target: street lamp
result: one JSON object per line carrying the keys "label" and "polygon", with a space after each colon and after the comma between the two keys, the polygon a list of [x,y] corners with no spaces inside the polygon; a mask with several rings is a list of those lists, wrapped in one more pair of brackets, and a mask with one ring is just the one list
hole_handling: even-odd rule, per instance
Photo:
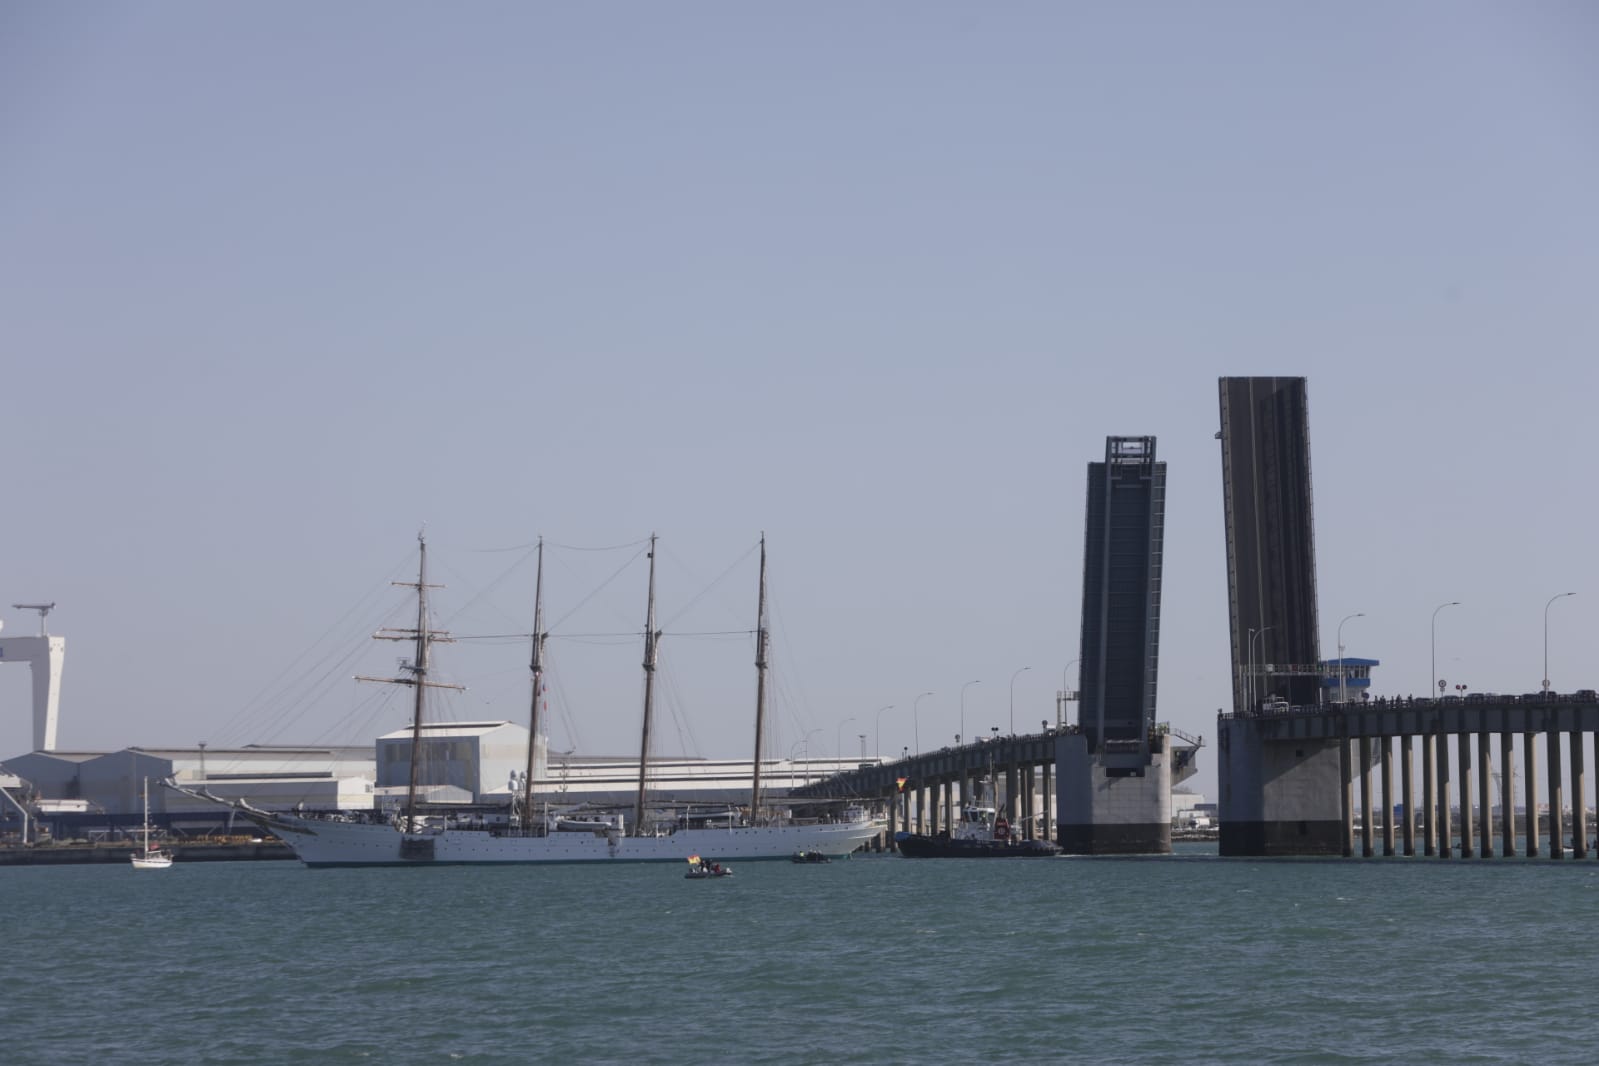
{"label": "street lamp", "polygon": [[1067,663],[1063,671],[1063,686],[1059,696],[1057,710],[1057,727],[1065,728],[1065,706],[1073,697],[1073,692],[1069,681],[1071,667],[1079,663],[1081,659],[1074,659]]}
{"label": "street lamp", "polygon": [[1337,645],[1339,661],[1339,701],[1340,707],[1347,702],[1346,689],[1347,668],[1344,662],[1344,647],[1341,635],[1342,628],[1344,623],[1354,618],[1364,617],[1364,613],[1355,613],[1341,619],[1337,628]]}
{"label": "street lamp", "polygon": [[1546,604],[1544,615],[1544,676],[1542,685],[1546,698],[1550,688],[1548,664],[1548,622],[1549,608],[1555,600],[1566,597],[1574,596],[1576,592],[1565,592],[1552,597]]}
{"label": "street lamp", "polygon": [[975,684],[981,683],[980,680],[973,680],[962,685],[960,696],[960,732],[958,736],[965,736],[964,723],[964,702],[966,689]]}
{"label": "street lamp", "polygon": [[913,739],[920,755],[919,734],[919,715],[918,711],[920,699],[934,694],[930,691],[919,694],[913,702]]}
{"label": "street lamp", "polygon": [[866,747],[865,742],[866,738],[866,734],[857,734],[860,741],[860,759],[864,762],[866,755]]}
{"label": "street lamp", "polygon": [[1030,670],[1030,666],[1024,666],[1013,673],[1010,680],[1010,729],[1011,735],[1014,735],[1014,684],[1016,679],[1020,673]]}
{"label": "street lamp", "polygon": [[886,705],[875,712],[874,730],[875,732],[875,743],[877,752],[880,757],[881,751],[880,724],[881,715],[885,710],[893,709],[894,705]]}
{"label": "street lamp", "polygon": [[1432,614],[1432,677],[1431,688],[1428,694],[1429,699],[1433,697],[1433,692],[1437,691],[1441,695],[1441,690],[1438,685],[1436,666],[1436,617],[1441,610],[1449,606],[1460,605],[1460,601],[1453,601],[1437,606]]}
{"label": "street lamp", "polygon": [[835,756],[841,763],[842,759],[841,740],[843,726],[852,722],[856,719],[852,716],[841,721],[836,732]]}
{"label": "street lamp", "polygon": [[[1249,703],[1248,713],[1253,713],[1256,709],[1256,677],[1254,651],[1255,637],[1260,635],[1263,639],[1264,634],[1275,627],[1268,626],[1257,629],[1248,629],[1248,648],[1246,660],[1246,669],[1248,673],[1246,690]],[[1264,639],[1261,640],[1262,654],[1264,653]]]}

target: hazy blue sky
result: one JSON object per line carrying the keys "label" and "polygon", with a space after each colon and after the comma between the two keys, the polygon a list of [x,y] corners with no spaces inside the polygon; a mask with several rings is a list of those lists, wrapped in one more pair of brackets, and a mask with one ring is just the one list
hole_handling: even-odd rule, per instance
{"label": "hazy blue sky", "polygon": [[[776,603],[778,751],[871,748],[953,740],[965,681],[967,733],[1009,724],[1012,673],[1018,727],[1046,718],[1077,648],[1085,468],[1110,434],[1155,434],[1169,474],[1159,716],[1207,738],[1230,691],[1216,377],[1257,374],[1309,377],[1323,654],[1342,616],[1348,653],[1379,658],[1375,692],[1420,695],[1430,682],[1430,616],[1439,603],[1438,671],[1476,691],[1532,692],[1542,676],[1544,604],[1555,592],[1548,649],[1556,688],[1599,687],[1594,424],[1599,403],[1599,10],[1589,3],[1214,4],[10,4],[0,7],[0,401],[6,450],[0,584],[7,635],[35,629],[11,602],[57,600],[51,630],[68,636],[61,746],[360,741],[405,722],[404,705],[348,677],[389,667],[398,650],[357,639],[394,604],[424,521],[440,567],[440,613],[463,635],[528,631],[533,572],[518,544],[618,545],[661,533],[661,618],[671,633],[738,631],[753,625],[756,538],[768,533]],[[669,638],[663,751],[747,752],[753,684],[748,638]],[[617,754],[637,743],[639,642],[603,636],[555,642],[555,746]],[[549,613],[574,635],[642,628],[642,559],[568,616],[633,550],[552,557]],[[526,646],[478,642],[440,652],[469,690],[450,709],[458,717],[523,717]],[[27,669],[0,669],[0,754],[28,748]]]}

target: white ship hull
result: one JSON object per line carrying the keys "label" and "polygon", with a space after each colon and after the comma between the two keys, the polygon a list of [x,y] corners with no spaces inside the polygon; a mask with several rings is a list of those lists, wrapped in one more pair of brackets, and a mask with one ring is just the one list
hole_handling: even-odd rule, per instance
{"label": "white ship hull", "polygon": [[660,835],[632,837],[618,832],[556,832],[538,836],[497,835],[488,831],[452,828],[405,836],[391,825],[321,820],[282,814],[256,820],[288,844],[308,867],[483,864],[500,863],[681,862],[696,854],[722,862],[787,859],[801,850],[845,857],[879,834],[882,826],[870,820],[783,826],[680,829]]}

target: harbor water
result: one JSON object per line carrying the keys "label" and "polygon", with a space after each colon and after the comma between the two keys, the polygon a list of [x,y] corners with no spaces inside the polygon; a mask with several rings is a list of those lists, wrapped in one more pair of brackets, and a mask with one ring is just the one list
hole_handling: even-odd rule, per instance
{"label": "harbor water", "polygon": [[1189,845],[1166,859],[921,860],[869,855],[823,865],[741,863],[731,878],[690,882],[679,865],[310,870],[294,862],[178,864],[164,873],[103,866],[10,868],[2,871],[4,982],[0,1059],[11,1066],[84,1064],[529,1063],[1114,1063],[1587,1063],[1595,1059],[1591,996],[1599,966],[1589,918],[1599,907],[1599,862],[1504,860],[1242,861],[1215,858],[1214,845]]}

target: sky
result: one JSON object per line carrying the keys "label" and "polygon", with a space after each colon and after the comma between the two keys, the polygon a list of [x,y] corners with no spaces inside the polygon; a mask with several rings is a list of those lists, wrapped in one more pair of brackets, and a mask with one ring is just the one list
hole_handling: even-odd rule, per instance
{"label": "sky", "polygon": [[[1378,659],[1373,694],[1421,695],[1438,674],[1473,691],[1536,691],[1546,648],[1553,688],[1599,687],[1594,433],[1599,331],[1599,10],[1585,3],[1336,5],[1112,3],[498,4],[65,5],[23,1],[0,6],[0,419],[7,486],[0,516],[0,613],[7,636],[37,632],[37,618],[9,604],[56,601],[50,632],[67,636],[59,747],[364,742],[409,720],[400,690],[352,680],[391,671],[406,649],[366,640],[376,625],[404,625],[418,531],[426,527],[437,618],[462,640],[436,648],[446,716],[526,721],[535,541],[545,536],[552,748],[598,755],[637,749],[647,537],[656,532],[663,670],[656,736],[663,753],[746,757],[752,740],[756,543],[767,536],[773,609],[772,742],[776,755],[931,749],[966,735],[1051,721],[1078,652],[1086,469],[1111,435],[1154,435],[1168,472],[1158,718],[1208,739],[1230,692],[1217,378],[1265,374],[1308,378],[1322,654],[1346,653]],[[0,667],[0,757],[30,748],[28,670]],[[1215,757],[1204,752],[1196,788],[1214,793]]]}

